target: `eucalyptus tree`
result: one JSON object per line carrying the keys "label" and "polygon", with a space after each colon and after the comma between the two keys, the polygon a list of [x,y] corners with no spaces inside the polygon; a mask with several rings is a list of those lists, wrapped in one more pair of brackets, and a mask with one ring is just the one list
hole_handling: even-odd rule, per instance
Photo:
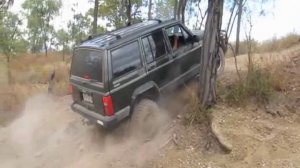
{"label": "eucalyptus tree", "polygon": [[24,14],[27,20],[27,28],[28,38],[30,43],[31,51],[34,53],[39,52],[42,50],[46,51],[45,52],[46,57],[48,53],[48,49],[51,44],[54,37],[54,33],[55,33],[53,25],[50,23],[53,21],[54,17],[58,15],[62,4],[61,0],[25,0],[25,1],[22,5],[22,6],[24,10]]}

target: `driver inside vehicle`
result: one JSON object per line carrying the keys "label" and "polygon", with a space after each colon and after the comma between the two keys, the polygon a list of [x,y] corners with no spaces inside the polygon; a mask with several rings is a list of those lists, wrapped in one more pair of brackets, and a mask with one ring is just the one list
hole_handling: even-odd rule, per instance
{"label": "driver inside vehicle", "polygon": [[174,33],[173,47],[172,45],[173,50],[175,50],[179,48],[180,44],[180,33]]}

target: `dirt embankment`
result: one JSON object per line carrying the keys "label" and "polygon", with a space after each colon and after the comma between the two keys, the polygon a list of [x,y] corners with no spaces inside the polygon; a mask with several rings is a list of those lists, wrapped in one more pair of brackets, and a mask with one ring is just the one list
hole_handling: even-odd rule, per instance
{"label": "dirt embankment", "polygon": [[[268,105],[262,106],[249,101],[246,106],[240,107],[231,107],[225,104],[220,101],[212,111],[213,121],[219,133],[227,143],[231,144],[232,148],[231,154],[225,153],[219,149],[218,145],[209,139],[210,136],[206,133],[203,125],[193,126],[187,128],[179,124],[175,130],[177,135],[178,143],[171,146],[160,160],[156,162],[157,167],[171,168],[175,167],[204,168],[216,168],[239,167],[252,168],[256,167],[289,168],[300,167],[300,70],[300,48],[297,46],[282,52],[254,56],[260,64],[280,62],[287,81],[287,87],[280,92],[275,92],[272,97]],[[227,83],[233,82],[237,77],[235,72],[234,59],[229,57],[226,61],[226,68],[223,76],[221,77],[220,82]],[[244,70],[247,62],[246,55],[238,57],[239,69]]]}

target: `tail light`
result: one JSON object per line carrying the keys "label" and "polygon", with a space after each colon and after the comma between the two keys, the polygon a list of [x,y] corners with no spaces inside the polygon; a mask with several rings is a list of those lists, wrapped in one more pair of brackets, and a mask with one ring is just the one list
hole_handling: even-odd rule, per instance
{"label": "tail light", "polygon": [[90,79],[89,75],[86,73],[83,75],[84,80],[85,79]]}
{"label": "tail light", "polygon": [[109,96],[105,96],[102,98],[104,109],[105,114],[106,116],[110,116],[114,115],[114,112],[112,99],[110,95]]}
{"label": "tail light", "polygon": [[75,87],[71,84],[69,84],[68,90],[70,95],[71,93],[72,95],[74,88]]}

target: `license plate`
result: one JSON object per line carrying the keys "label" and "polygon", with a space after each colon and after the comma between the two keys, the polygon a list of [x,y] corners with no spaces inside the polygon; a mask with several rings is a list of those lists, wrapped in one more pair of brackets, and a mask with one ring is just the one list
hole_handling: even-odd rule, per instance
{"label": "license plate", "polygon": [[92,99],[91,95],[87,93],[83,93],[83,100],[87,102],[92,103],[93,102]]}

